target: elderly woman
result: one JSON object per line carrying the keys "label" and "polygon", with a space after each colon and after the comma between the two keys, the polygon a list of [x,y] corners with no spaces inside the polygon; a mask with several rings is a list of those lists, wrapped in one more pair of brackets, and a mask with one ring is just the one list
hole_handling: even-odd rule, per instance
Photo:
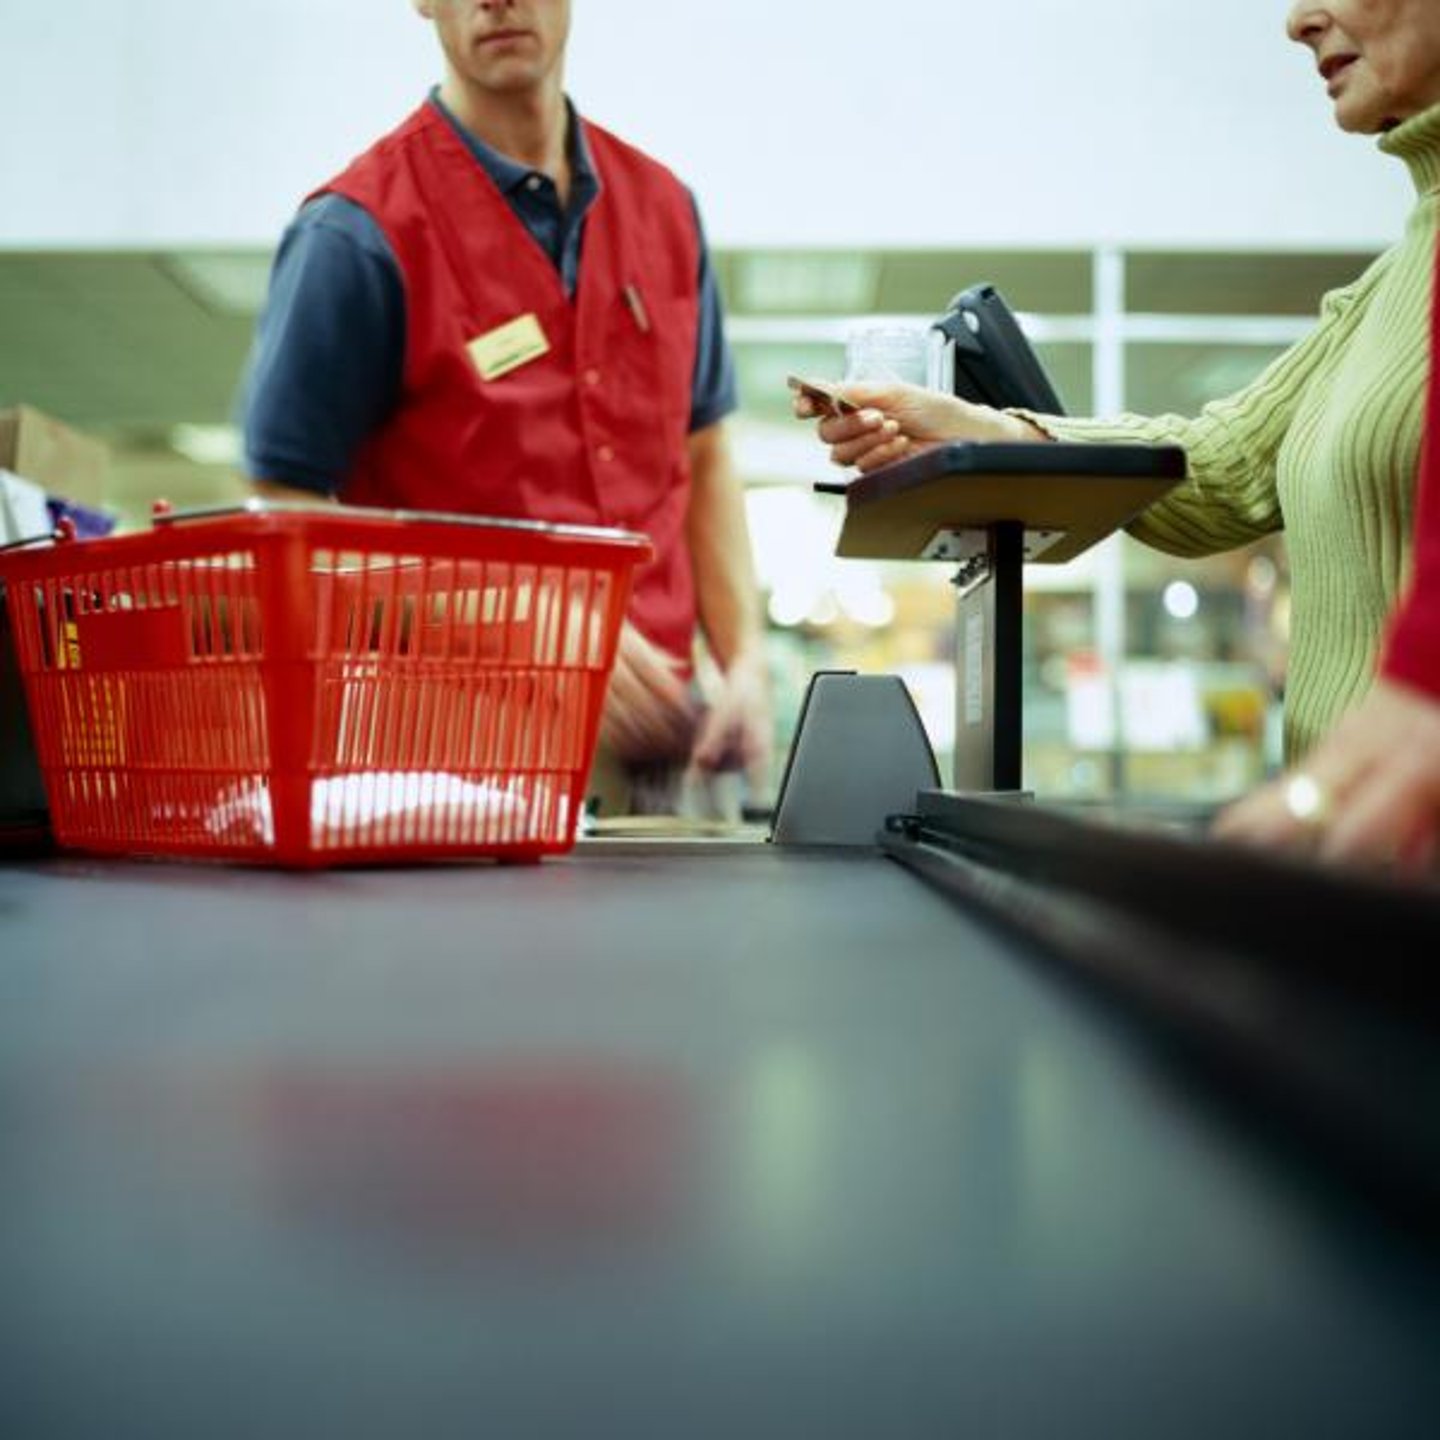
{"label": "elderly woman", "polygon": [[[1350,286],[1325,298],[1318,326],[1243,391],[1208,406],[1198,418],[1121,416],[1105,419],[1074,419],[996,410],[912,386],[854,384],[844,388],[859,413],[822,419],[818,429],[837,463],[872,470],[929,443],[951,439],[1125,441],[1180,444],[1188,452],[1189,480],[1131,524],[1130,534],[1172,554],[1196,556],[1232,548],[1284,529],[1292,568],[1292,644],[1286,700],[1286,753],[1300,756],[1364,695],[1370,685],[1388,616],[1402,587],[1409,557],[1428,353],[1428,314],[1440,203],[1440,0],[1296,0],[1288,16],[1288,35],[1311,51],[1342,130],[1379,135],[1379,148],[1408,167],[1420,197],[1402,239]],[[816,412],[802,397],[795,408],[803,418]]]}

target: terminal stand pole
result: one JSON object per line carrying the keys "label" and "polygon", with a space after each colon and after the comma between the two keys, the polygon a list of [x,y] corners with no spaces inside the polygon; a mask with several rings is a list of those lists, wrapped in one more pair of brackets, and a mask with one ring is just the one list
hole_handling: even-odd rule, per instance
{"label": "terminal stand pole", "polygon": [[957,702],[953,773],[954,788],[961,793],[1014,793],[1022,788],[1022,703],[1024,523],[1005,521],[988,526],[987,554],[957,574]]}

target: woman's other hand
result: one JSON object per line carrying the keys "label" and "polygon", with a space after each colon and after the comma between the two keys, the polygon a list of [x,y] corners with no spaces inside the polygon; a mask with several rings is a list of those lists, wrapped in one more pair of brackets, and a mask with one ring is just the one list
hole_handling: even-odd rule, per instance
{"label": "woman's other hand", "polygon": [[1385,866],[1416,872],[1432,867],[1440,856],[1440,699],[1382,679],[1363,702],[1348,714],[1298,768],[1223,811],[1214,828],[1218,838],[1314,855],[1327,860]]}

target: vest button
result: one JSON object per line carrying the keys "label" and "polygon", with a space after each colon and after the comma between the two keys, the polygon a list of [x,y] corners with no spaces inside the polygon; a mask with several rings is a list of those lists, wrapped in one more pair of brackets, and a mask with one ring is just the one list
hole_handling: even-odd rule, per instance
{"label": "vest button", "polygon": [[602,377],[600,370],[596,368],[589,368],[584,373],[583,378],[585,385],[592,388],[600,385]]}
{"label": "vest button", "polygon": [[611,462],[615,459],[615,451],[609,444],[599,446],[596,453],[600,461],[607,464]]}

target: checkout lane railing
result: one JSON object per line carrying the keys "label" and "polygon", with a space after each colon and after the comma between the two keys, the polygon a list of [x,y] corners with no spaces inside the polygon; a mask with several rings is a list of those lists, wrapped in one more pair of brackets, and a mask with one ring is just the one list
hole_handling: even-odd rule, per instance
{"label": "checkout lane railing", "polygon": [[919,794],[914,813],[892,816],[879,840],[885,853],[969,907],[978,908],[1098,993],[1143,1018],[1140,1034],[1164,1056],[1198,1064],[1249,1117],[1257,1111],[1400,1218],[1440,1237],[1440,884],[1336,870],[1138,822],[1096,823],[1035,805],[996,802],[937,791]]}

